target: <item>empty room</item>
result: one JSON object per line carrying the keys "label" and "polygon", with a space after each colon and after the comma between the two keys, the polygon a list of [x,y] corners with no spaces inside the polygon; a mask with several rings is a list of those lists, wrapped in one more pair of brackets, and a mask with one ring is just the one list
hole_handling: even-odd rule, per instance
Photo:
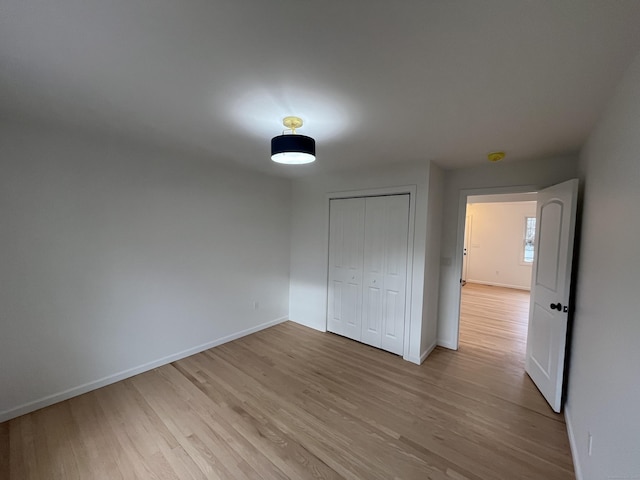
{"label": "empty room", "polygon": [[444,480],[545,479],[640,479],[640,297],[637,293],[640,181],[640,2],[619,0],[337,2],[193,0],[0,0],[0,479],[440,479]]}
{"label": "empty room", "polygon": [[505,375],[501,377],[505,382],[528,381],[521,373],[526,370],[525,366],[533,261],[535,257],[536,223],[536,193],[467,196],[465,219],[461,299],[459,326],[459,351],[472,350],[487,362],[494,361],[501,370],[506,362],[513,370],[512,375]]}

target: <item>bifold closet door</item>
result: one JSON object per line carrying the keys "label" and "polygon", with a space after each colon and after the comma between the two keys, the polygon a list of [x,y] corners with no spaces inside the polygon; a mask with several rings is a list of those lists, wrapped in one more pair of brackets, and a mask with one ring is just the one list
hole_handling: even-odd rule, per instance
{"label": "bifold closet door", "polygon": [[365,207],[365,198],[352,198],[330,200],[330,235],[329,258],[328,305],[328,322],[327,327],[329,331],[357,340],[361,340],[363,255]]}
{"label": "bifold closet door", "polygon": [[329,280],[328,285],[328,318],[327,327],[330,331],[397,354],[403,355],[407,261],[408,247],[409,195],[392,195],[388,196],[330,200]]}
{"label": "bifold closet door", "polygon": [[409,195],[394,195],[390,196],[366,198],[365,217],[363,276],[362,342],[401,355],[403,354],[407,263],[409,207]]}

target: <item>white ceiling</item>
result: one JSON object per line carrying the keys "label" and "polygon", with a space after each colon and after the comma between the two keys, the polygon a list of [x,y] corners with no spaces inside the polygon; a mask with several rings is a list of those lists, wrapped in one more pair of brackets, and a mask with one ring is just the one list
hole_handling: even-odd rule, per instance
{"label": "white ceiling", "polygon": [[[640,49],[640,0],[439,1],[181,0],[0,0],[0,110],[4,116],[34,117],[92,131],[127,136],[147,142],[204,153],[214,161],[231,162],[284,176],[395,162],[431,159],[448,168],[486,162],[487,151],[506,149],[508,161],[578,151],[626,69]],[[270,137],[282,133],[281,118],[294,113],[306,121],[300,132],[317,138],[318,161],[310,166],[279,167],[269,160]]]}

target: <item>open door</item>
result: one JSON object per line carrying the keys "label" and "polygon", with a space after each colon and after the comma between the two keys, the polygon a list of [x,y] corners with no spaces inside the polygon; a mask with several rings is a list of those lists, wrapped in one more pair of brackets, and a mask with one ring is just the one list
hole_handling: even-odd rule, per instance
{"label": "open door", "polygon": [[577,200],[578,180],[574,179],[548,188],[539,192],[537,198],[537,235],[532,281],[526,357],[526,371],[555,412],[561,412],[568,316],[571,308],[569,304]]}

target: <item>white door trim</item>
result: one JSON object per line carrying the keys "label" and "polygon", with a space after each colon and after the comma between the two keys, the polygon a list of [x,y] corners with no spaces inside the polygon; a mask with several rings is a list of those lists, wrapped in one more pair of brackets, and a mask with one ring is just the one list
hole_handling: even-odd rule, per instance
{"label": "white door trim", "polygon": [[[410,330],[411,320],[415,315],[419,315],[421,324],[422,312],[414,312],[411,300],[413,288],[413,270],[414,248],[415,218],[417,185],[404,185],[402,186],[357,190],[330,192],[326,194],[325,205],[325,230],[327,238],[327,249],[326,254],[327,276],[324,284],[328,285],[329,277],[329,248],[330,244],[329,233],[330,211],[330,200],[359,197],[367,197],[404,194],[409,194],[409,222],[408,239],[407,262],[407,273],[405,298],[406,312],[404,322],[403,360],[411,361],[409,349],[410,343]],[[325,305],[328,305],[328,287],[325,301]],[[325,331],[327,327],[326,313],[325,315]]]}

